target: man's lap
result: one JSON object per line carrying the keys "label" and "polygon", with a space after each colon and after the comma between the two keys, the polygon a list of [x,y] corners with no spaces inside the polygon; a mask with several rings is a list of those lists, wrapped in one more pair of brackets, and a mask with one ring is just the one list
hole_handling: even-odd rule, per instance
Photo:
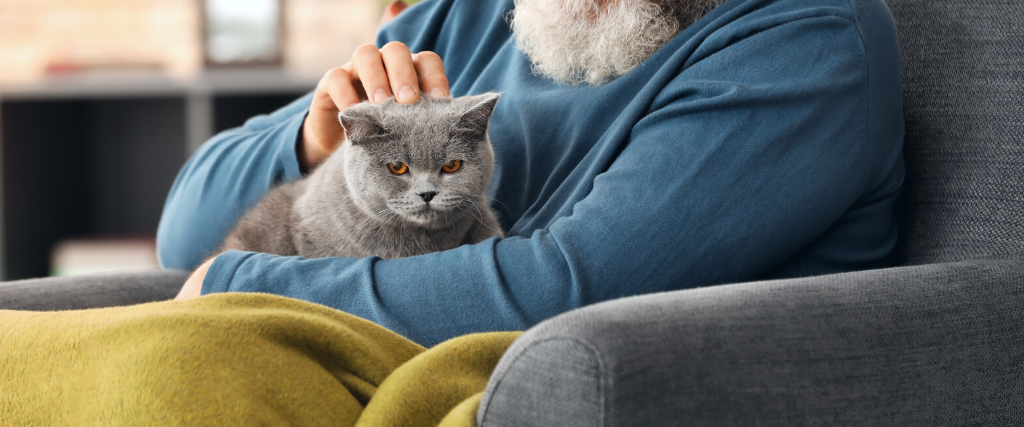
{"label": "man's lap", "polygon": [[250,424],[282,423],[292,425],[431,425],[472,426],[480,396],[497,361],[519,333],[477,334],[456,338],[428,350],[374,323],[324,306],[266,294],[227,293],[183,301],[169,301],[123,307],[42,313],[0,310],[0,339],[6,350],[0,354],[0,389],[11,391],[0,394],[0,424],[26,424],[57,425],[72,422],[143,425]]}

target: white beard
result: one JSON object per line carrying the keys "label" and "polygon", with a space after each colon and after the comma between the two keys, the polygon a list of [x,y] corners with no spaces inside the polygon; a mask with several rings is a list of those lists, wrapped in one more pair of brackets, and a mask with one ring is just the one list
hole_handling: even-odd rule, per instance
{"label": "white beard", "polygon": [[667,43],[683,29],[723,0],[671,0],[680,6],[669,11],[649,0],[516,0],[514,9],[510,14],[510,23],[521,51],[530,59],[534,73],[545,75],[561,83],[575,85],[585,82],[597,86],[630,71]]}

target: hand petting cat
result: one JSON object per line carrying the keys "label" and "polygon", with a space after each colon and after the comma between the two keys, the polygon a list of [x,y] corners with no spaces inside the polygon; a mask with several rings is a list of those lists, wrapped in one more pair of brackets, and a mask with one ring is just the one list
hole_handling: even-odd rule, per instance
{"label": "hand petting cat", "polygon": [[414,103],[424,91],[434,97],[449,96],[449,84],[441,58],[434,52],[425,51],[414,54],[402,42],[391,42],[379,49],[370,43],[357,48],[350,62],[327,72],[319,83],[303,126],[300,140],[296,147],[301,171],[307,172],[325,160],[344,139],[344,132],[337,119],[339,112],[362,101],[379,103],[393,96],[401,105]]}

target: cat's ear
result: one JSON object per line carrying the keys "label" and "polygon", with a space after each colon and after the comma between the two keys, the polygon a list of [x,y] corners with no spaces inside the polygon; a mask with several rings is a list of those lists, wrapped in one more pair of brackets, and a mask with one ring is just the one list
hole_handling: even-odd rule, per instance
{"label": "cat's ear", "polygon": [[486,135],[487,128],[489,119],[492,114],[501,95],[500,93],[490,92],[471,97],[467,97],[464,101],[468,108],[459,119],[455,126],[457,131],[472,139],[483,139]]}
{"label": "cat's ear", "polygon": [[370,141],[378,138],[387,136],[390,132],[382,126],[371,112],[357,105],[349,108],[339,113],[338,117],[341,124],[345,130],[350,141],[354,144],[358,144]]}

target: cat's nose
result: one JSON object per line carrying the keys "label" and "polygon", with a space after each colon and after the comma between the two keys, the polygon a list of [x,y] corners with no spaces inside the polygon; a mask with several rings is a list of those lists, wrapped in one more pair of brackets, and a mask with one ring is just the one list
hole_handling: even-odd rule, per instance
{"label": "cat's nose", "polygon": [[419,195],[425,202],[429,203],[434,197],[434,196],[438,193],[434,191],[429,191],[425,192],[419,193]]}

